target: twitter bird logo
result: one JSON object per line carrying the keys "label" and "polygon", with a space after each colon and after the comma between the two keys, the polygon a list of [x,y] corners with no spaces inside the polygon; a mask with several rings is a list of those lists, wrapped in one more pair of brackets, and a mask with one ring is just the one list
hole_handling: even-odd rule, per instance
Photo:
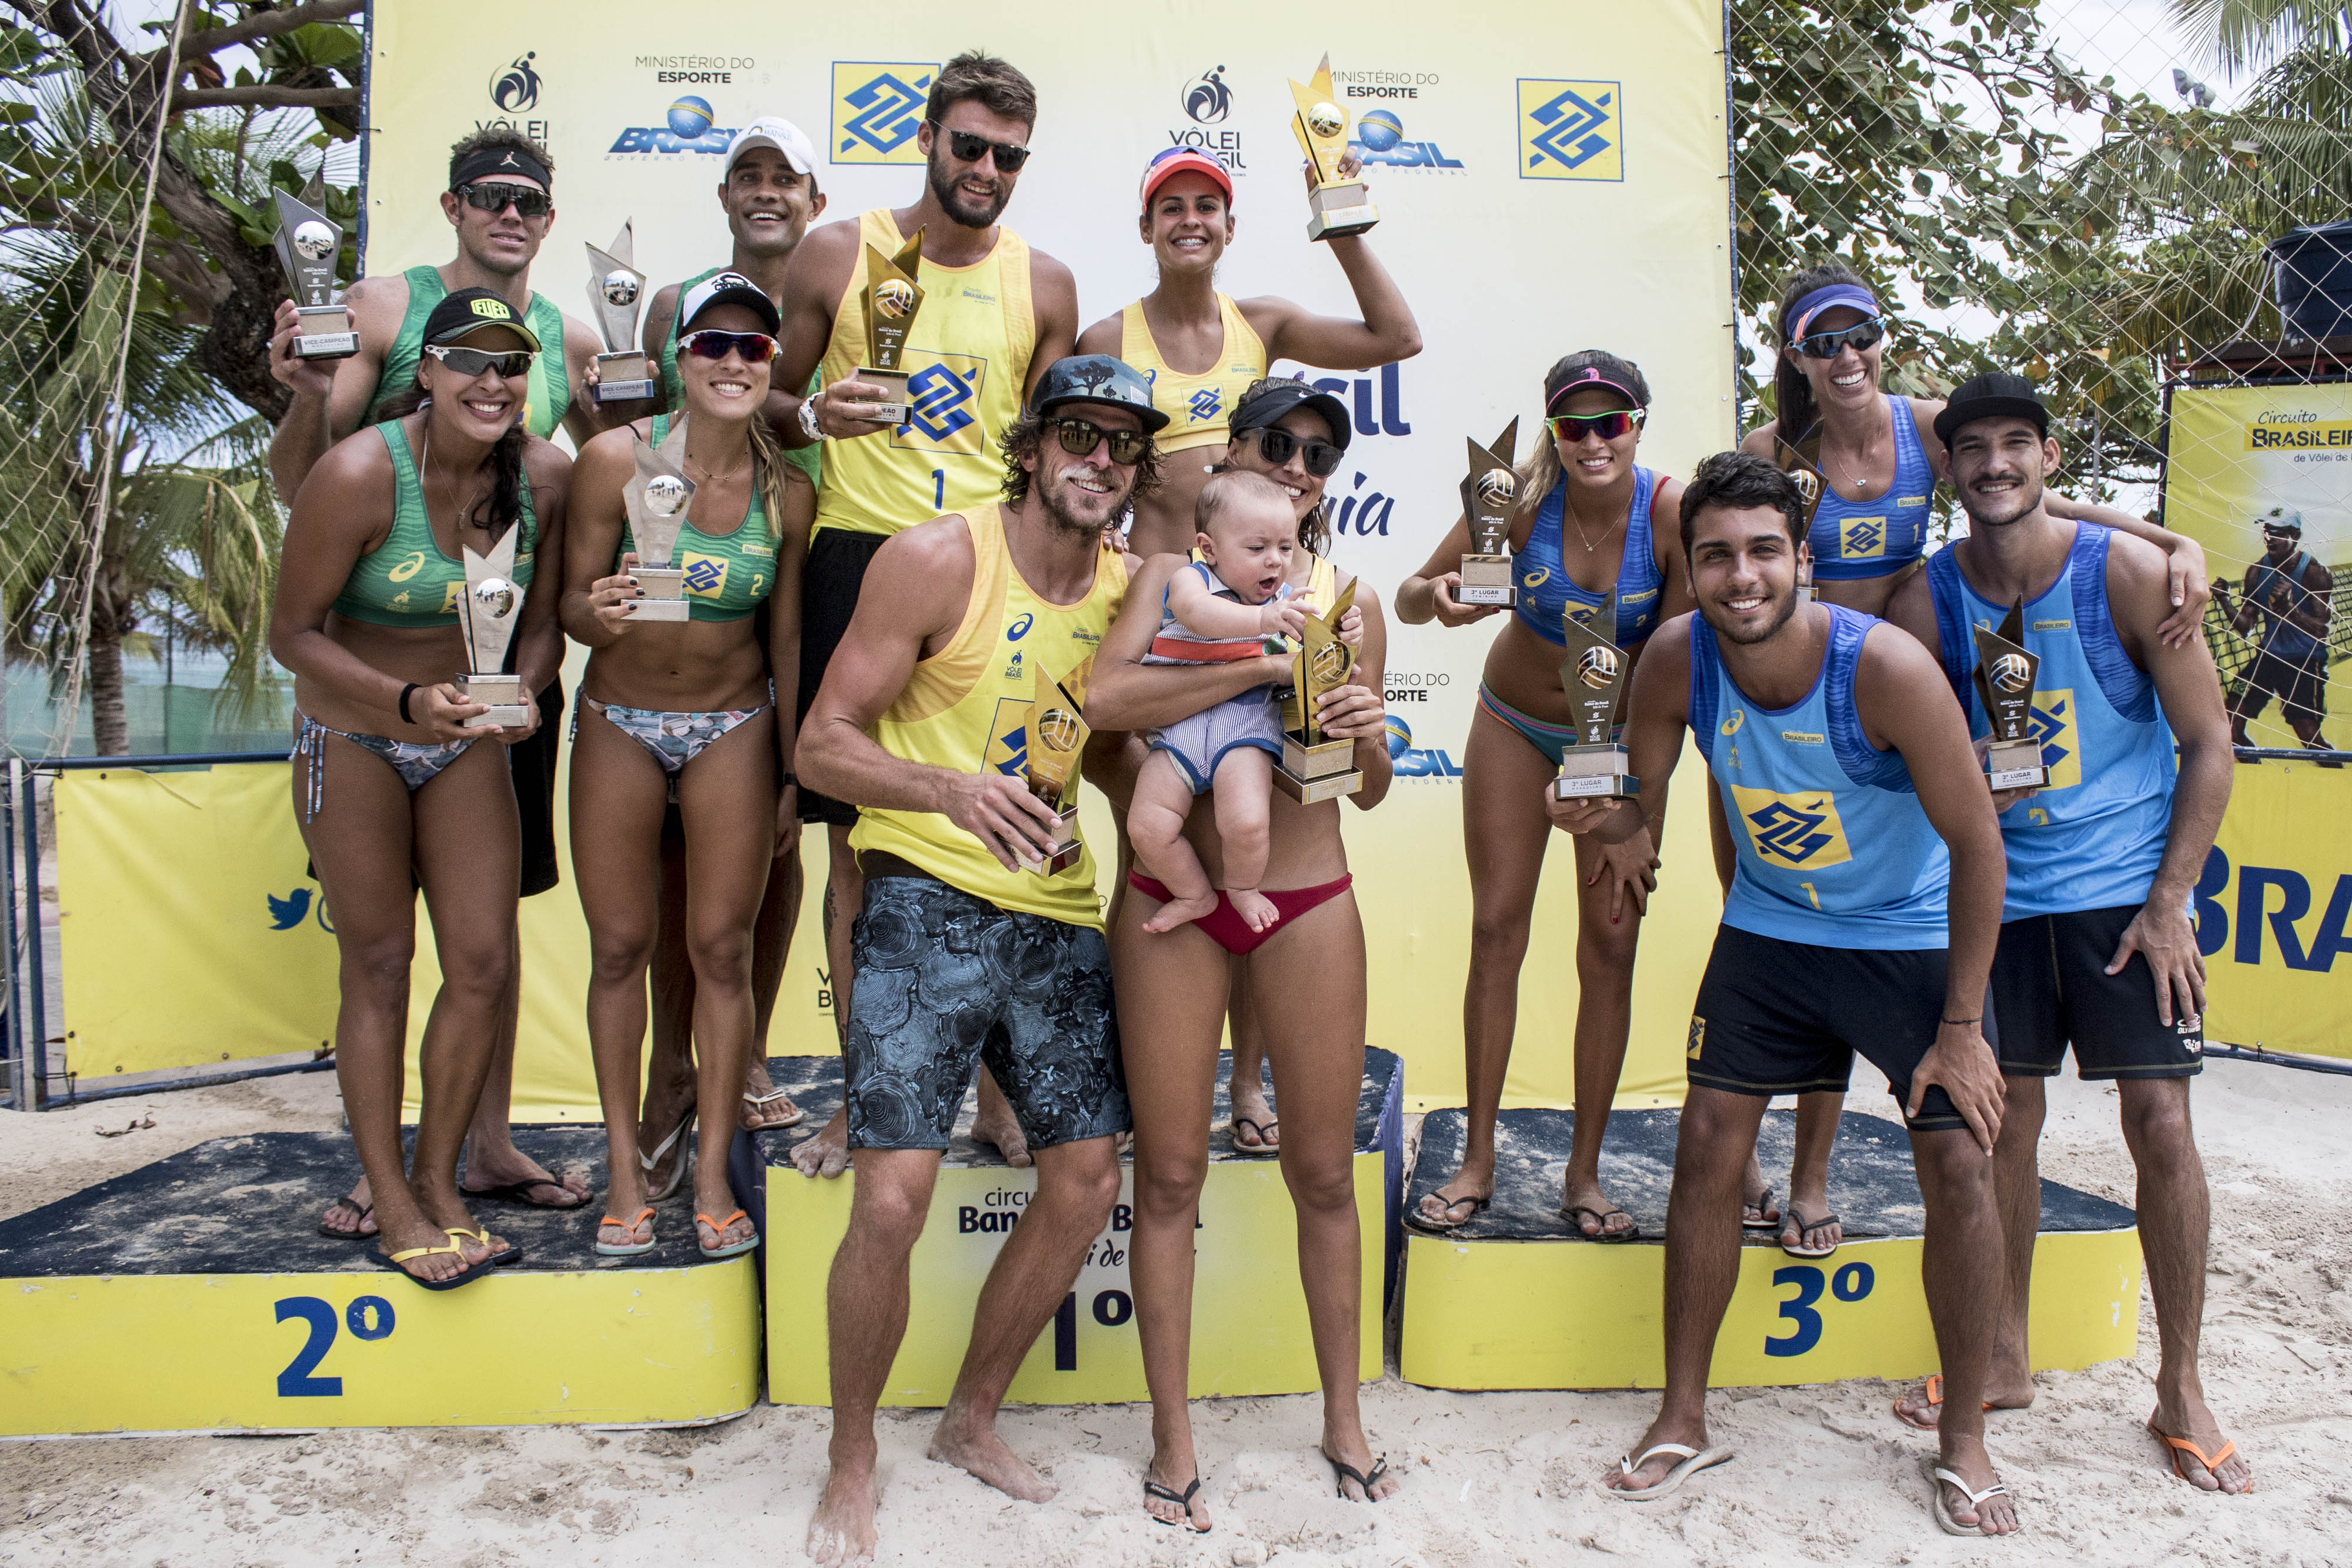
{"label": "twitter bird logo", "polygon": [[300,924],[308,914],[313,890],[306,887],[297,887],[285,898],[265,894],[272,921],[271,929],[278,931],[289,930]]}

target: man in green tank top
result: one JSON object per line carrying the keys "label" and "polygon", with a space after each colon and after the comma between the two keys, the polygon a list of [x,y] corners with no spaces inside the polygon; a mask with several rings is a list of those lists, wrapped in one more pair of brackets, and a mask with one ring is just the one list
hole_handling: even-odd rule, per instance
{"label": "man in green tank top", "polygon": [[288,504],[325,450],[369,421],[383,402],[413,383],[424,319],[445,295],[467,287],[488,288],[521,313],[546,348],[531,376],[527,423],[532,434],[549,437],[560,423],[579,444],[620,414],[600,417],[585,397],[585,372],[603,346],[593,330],[530,288],[530,269],[552,225],[551,159],[544,148],[519,131],[497,127],[469,135],[452,147],[448,188],[439,201],[457,243],[452,261],[354,281],[345,297],[360,340],[357,354],[341,361],[307,362],[289,357],[296,319],[290,300],[281,305],[271,349],[271,373],[294,394],[271,443],[271,472],[280,496]]}

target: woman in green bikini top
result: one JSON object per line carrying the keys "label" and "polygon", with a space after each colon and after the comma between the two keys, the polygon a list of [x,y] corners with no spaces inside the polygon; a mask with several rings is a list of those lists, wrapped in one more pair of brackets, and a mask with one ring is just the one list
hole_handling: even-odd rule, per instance
{"label": "woman in green bikini top", "polygon": [[[688,953],[695,976],[693,1044],[700,1106],[732,1106],[742,1094],[754,1031],[751,939],[775,855],[797,848],[792,707],[773,700],[797,682],[801,569],[815,509],[814,487],[781,450],[762,414],[779,323],[773,303],[744,277],[721,272],[684,291],[678,302],[681,409],[596,436],[581,451],[574,491],[581,500],[566,562],[562,612],[565,631],[591,650],[574,716],[570,812],[575,881],[599,961],[589,986],[588,1023],[610,1145],[606,1208],[593,1245],[599,1253],[630,1257],[655,1246],[636,1138],[648,963],[657,926],[665,800],[677,802],[683,829]],[[695,487],[669,564],[683,571],[688,618],[681,622],[636,620],[638,546],[627,525],[625,490],[634,484],[640,443],[669,455]],[[726,1161],[736,1118],[710,1113],[700,1118],[695,1178],[697,1239],[707,1257],[728,1257],[757,1245],[756,1231],[729,1197]],[[755,632],[765,614],[774,676]]]}
{"label": "woman in green bikini top", "polygon": [[[532,692],[552,678],[563,654],[556,604],[570,460],[520,425],[538,339],[502,300],[482,289],[447,296],[425,322],[415,387],[384,424],[361,430],[331,448],[299,490],[287,534],[271,628],[271,653],[293,674],[300,728],[291,772],[298,821],[334,917],[342,973],[336,1056],[346,1114],[372,1190],[383,1260],[428,1289],[448,1289],[478,1277],[509,1248],[475,1223],[458,1192],[456,1163],[501,1028],[501,999],[516,974],[520,850],[515,800],[504,749],[536,728],[486,729],[467,724],[486,708],[462,699],[454,678],[470,664],[457,621],[465,549],[483,554],[517,533],[513,583],[522,592],[510,665]],[[422,886],[445,975],[423,1039],[425,1095],[413,1164],[403,1163],[400,1103],[416,890]]]}

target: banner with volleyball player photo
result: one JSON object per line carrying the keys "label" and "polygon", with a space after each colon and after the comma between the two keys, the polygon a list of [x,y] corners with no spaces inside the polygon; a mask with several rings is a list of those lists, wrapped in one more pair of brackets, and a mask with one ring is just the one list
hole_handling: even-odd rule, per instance
{"label": "banner with volleyball player photo", "polygon": [[[1151,153],[1181,142],[1215,152],[1234,171],[1236,231],[1218,287],[1236,297],[1275,293],[1327,314],[1358,314],[1338,264],[1306,237],[1308,206],[1288,87],[1327,54],[1380,223],[1368,236],[1417,314],[1426,349],[1404,364],[1358,373],[1307,370],[1354,413],[1353,440],[1328,490],[1337,561],[1387,601],[1457,514],[1462,440],[1540,415],[1540,376],[1562,352],[1603,346],[1640,363],[1656,393],[1639,458],[1678,475],[1735,441],[1722,14],[1711,0],[1675,0],[1576,16],[1526,0],[1440,13],[1421,0],[1373,0],[1333,13],[1220,0],[1120,16],[1118,39],[1053,7],[1013,7],[976,19],[921,7],[803,8],[785,36],[749,0],[717,0],[645,35],[642,10],[604,0],[488,8],[455,0],[376,0],[371,68],[364,259],[371,276],[447,259],[452,243],[437,205],[451,141],[484,124],[509,122],[545,141],[554,156],[557,216],[530,282],[550,298],[579,298],[581,248],[635,219],[635,264],[655,288],[726,260],[730,240],[715,194],[730,132],[760,114],[790,118],[819,145],[826,223],[915,200],[924,175],[915,138],[938,64],[982,43],[1034,79],[1041,111],[1005,223],[1075,272],[1082,325],[1106,317],[1154,287],[1153,262],[1133,223],[1139,174]],[[1459,777],[1484,655],[1495,628],[1401,627],[1391,618],[1386,689],[1398,785],[1372,816],[1341,805],[1370,950],[1371,1043],[1401,1053],[1408,1105],[1462,1102],[1461,998],[1472,936]],[[1676,797],[1639,971],[1625,1103],[1670,1103],[1682,1091],[1680,1043],[1718,908],[1695,762]],[[515,1095],[518,1116],[596,1119],[583,1018],[589,949],[568,871],[563,890],[523,904],[526,997]],[[1565,1104],[1570,1098],[1576,915],[1570,845],[1557,839],[1536,915],[1507,1104]],[[767,1049],[774,1055],[834,1051],[834,995],[810,895]],[[993,447],[949,389],[902,437]],[[1083,822],[1106,868],[1112,828],[1099,795],[1085,789]],[[420,940],[411,1027],[420,1030],[439,976]],[[821,886],[825,841],[809,832],[803,864]]]}

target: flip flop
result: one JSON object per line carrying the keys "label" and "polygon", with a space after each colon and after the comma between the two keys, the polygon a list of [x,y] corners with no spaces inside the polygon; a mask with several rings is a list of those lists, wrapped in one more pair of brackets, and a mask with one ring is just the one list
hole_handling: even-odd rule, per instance
{"label": "flip flop", "polygon": [[1788,1219],[1793,1218],[1797,1224],[1800,1246],[1792,1248],[1783,1242],[1780,1249],[1790,1257],[1814,1261],[1832,1256],[1843,1243],[1834,1244],[1823,1249],[1806,1249],[1801,1244],[1805,1233],[1842,1222],[1835,1213],[1827,1213],[1816,1220],[1806,1221],[1801,1209],[1792,1197],[1779,1228],[1785,1234]]}
{"label": "flip flop", "polygon": [[[1581,1239],[1607,1244],[1617,1244],[1639,1239],[1642,1234],[1637,1222],[1622,1231],[1613,1233],[1607,1230],[1605,1222],[1608,1218],[1622,1215],[1630,1220],[1633,1218],[1622,1209],[1613,1208],[1604,1212],[1583,1206],[1561,1206],[1559,1212],[1570,1218]],[[1596,1232],[1587,1233],[1581,1230],[1581,1217],[1591,1217],[1597,1228]]]}
{"label": "flip flop", "polygon": [[1751,1206],[1743,1202],[1742,1228],[1744,1231],[1772,1232],[1780,1228],[1785,1217],[1778,1212],[1769,1218],[1747,1219],[1743,1211],[1749,1207],[1757,1208],[1760,1215],[1763,1210],[1773,1207],[1774,1189],[1767,1186],[1757,1202]]}
{"label": "flip flop", "polygon": [[[790,1103],[788,1089],[772,1089],[768,1094],[755,1095],[746,1091],[740,1097],[744,1103],[757,1111],[778,1100],[783,1100]],[[807,1117],[804,1110],[793,1103],[790,1117],[781,1121],[766,1122],[761,1126],[751,1130],[757,1132],[769,1132],[779,1131],[800,1124]]]}
{"label": "flip flop", "polygon": [[2215,1483],[2214,1491],[2221,1495],[2247,1495],[2254,1490],[2251,1478],[2242,1493],[2228,1493],[2221,1490],[2218,1475],[2218,1467],[2236,1453],[2234,1441],[2225,1439],[2219,1452],[2210,1456],[2196,1444],[2187,1439],[2168,1436],[2157,1427],[2153,1414],[2146,1424],[2147,1431],[2165,1446],[2175,1478],[2193,1486],[2183,1468],[2181,1456],[2185,1453],[2201,1464]]}
{"label": "flip flop", "polygon": [[1180,1526],[1179,1521],[1163,1519],[1155,1514],[1148,1514],[1155,1522],[1172,1528],[1185,1528],[1196,1534],[1207,1534],[1212,1527],[1192,1527],[1189,1522],[1189,1504],[1203,1484],[1197,1474],[1191,1483],[1180,1493],[1151,1479],[1148,1474],[1143,1481],[1143,1490],[1148,1498],[1173,1502],[1185,1511],[1187,1520]]}
{"label": "flip flop", "polygon": [[1923,1459],[1923,1468],[1928,1471],[1933,1490],[1933,1506],[1937,1521],[1944,1533],[1965,1537],[1979,1537],[1986,1534],[1979,1525],[1964,1525],[1958,1522],[1946,1500],[1944,1487],[1947,1482],[1967,1498],[1972,1511],[1984,1500],[1995,1495],[2007,1495],[2009,1489],[1998,1480],[1982,1490],[1972,1490],[1958,1473]]}
{"label": "flip flop", "polygon": [[[708,1260],[717,1260],[733,1257],[751,1250],[758,1246],[761,1239],[755,1228],[752,1235],[743,1240],[717,1247],[701,1246],[701,1254]],[[738,1208],[721,1218],[715,1218],[698,1211],[694,1218],[699,1222],[710,1225],[715,1235],[722,1235],[736,1218],[748,1218],[744,1210]]]}
{"label": "flip flop", "polygon": [[[1278,1155],[1278,1146],[1266,1139],[1265,1134],[1278,1127],[1278,1118],[1270,1118],[1262,1124],[1255,1119],[1236,1114],[1231,1119],[1230,1127],[1233,1148],[1237,1155],[1257,1156]],[[1245,1144],[1241,1141],[1240,1129],[1246,1126],[1251,1130],[1257,1142]]]}
{"label": "flip flop", "polygon": [[[606,1215],[599,1218],[595,1240],[592,1244],[593,1250],[598,1255],[609,1257],[633,1257],[653,1251],[656,1239],[650,1236],[641,1244],[630,1239],[638,1227],[656,1215],[652,1207],[646,1207],[632,1219],[624,1221]],[[607,1226],[622,1232],[624,1239],[618,1243],[608,1242],[603,1239]]]}
{"label": "flip flop", "polygon": [[1661,1443],[1651,1446],[1637,1458],[1620,1457],[1620,1475],[1631,1476],[1659,1453],[1681,1456],[1680,1461],[1663,1478],[1651,1487],[1628,1490],[1605,1487],[1601,1489],[1607,1496],[1622,1501],[1647,1501],[1670,1494],[1698,1471],[1731,1460],[1736,1451],[1727,1448],[1712,1447],[1701,1451],[1678,1443]]}
{"label": "flip flop", "polygon": [[[460,1187],[460,1195],[467,1199],[509,1204],[527,1207],[563,1211],[584,1206],[590,1202],[593,1195],[584,1193],[575,1195],[557,1178],[551,1176],[503,1184],[483,1188]],[[575,1201],[559,1203],[539,1201],[528,1196],[532,1190],[541,1187],[551,1187]]]}
{"label": "flip flop", "polygon": [[[357,1218],[355,1223],[363,1224],[373,1212],[373,1203],[362,1207],[346,1195],[335,1198],[324,1212],[330,1216],[339,1210],[348,1210]],[[316,1228],[318,1235],[338,1240],[373,1240],[381,1233],[376,1230],[341,1230],[331,1228],[324,1222],[324,1215]]]}
{"label": "flip flop", "polygon": [[[660,1143],[649,1157],[641,1151],[638,1155],[642,1173],[648,1176],[670,1153],[681,1137],[695,1122],[694,1109],[689,1107],[670,1134]],[[654,1202],[664,1201],[673,1195],[685,1178],[693,1155],[693,1149],[690,1144],[680,1155],[670,1178],[657,1189],[647,1192],[648,1200]]]}
{"label": "flip flop", "polygon": [[[1931,1408],[1944,1403],[1942,1375],[1937,1374],[1928,1375],[1924,1382],[1925,1404]],[[1898,1398],[1894,1404],[1893,1409],[1898,1419],[1913,1429],[1930,1432],[1939,1430],[1937,1426],[1921,1424],[1904,1415],[1902,1400]],[[1997,1408],[1992,1402],[1982,1402],[1982,1411],[1989,1413]]]}
{"label": "flip flop", "polygon": [[[1481,1197],[1465,1196],[1445,1200],[1440,1189],[1433,1189],[1412,1206],[1403,1218],[1409,1227],[1431,1234],[1445,1233],[1460,1228],[1491,1207],[1491,1197]],[[1470,1213],[1458,1219],[1438,1219],[1430,1218],[1420,1205],[1431,1197],[1439,1197],[1447,1214],[1465,1205],[1470,1205]]]}
{"label": "flip flop", "polygon": [[[1385,1456],[1377,1457],[1368,1472],[1361,1472],[1326,1453],[1322,1454],[1335,1473],[1336,1492],[1342,1500],[1372,1502],[1380,1500],[1372,1495],[1372,1489],[1388,1469]],[[1349,1500],[1344,1487],[1347,1480],[1356,1481],[1364,1494],[1361,1500]]]}
{"label": "flip flop", "polygon": [[[522,1249],[509,1242],[500,1250],[495,1251],[486,1261],[491,1268],[503,1268],[520,1261],[524,1255]],[[475,1230],[466,1230],[454,1228],[444,1228],[451,1237],[478,1241],[485,1249],[491,1246],[492,1238],[486,1226]]]}
{"label": "flip flop", "polygon": [[[405,1261],[421,1257],[464,1253],[462,1245],[454,1241],[447,1246],[415,1248],[389,1254],[378,1252],[372,1254],[380,1266],[397,1273],[422,1288],[436,1291],[454,1290],[494,1271],[498,1264],[490,1258],[464,1266],[459,1272],[441,1280],[427,1280],[400,1266]],[[450,1235],[463,1234],[451,1230]]]}

